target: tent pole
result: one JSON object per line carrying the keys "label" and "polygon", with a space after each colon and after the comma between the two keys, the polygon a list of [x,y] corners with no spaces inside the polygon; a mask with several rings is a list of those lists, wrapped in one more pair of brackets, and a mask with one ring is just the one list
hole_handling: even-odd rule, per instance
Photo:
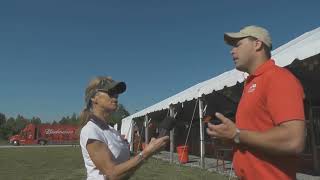
{"label": "tent pole", "polygon": [[200,166],[203,170],[205,167],[204,157],[205,153],[204,138],[204,131],[203,114],[203,102],[202,98],[199,98],[199,112],[200,128]]}
{"label": "tent pole", "polygon": [[[174,146],[174,127],[170,132],[170,163],[173,163],[173,158],[174,160],[173,156],[175,144]],[[174,117],[174,110],[173,106],[170,105],[169,108],[170,117]]]}
{"label": "tent pole", "polygon": [[131,128],[130,126],[131,130],[130,145],[130,152],[133,152],[134,150],[134,146],[133,148],[134,144],[133,142],[134,140],[134,133],[135,135],[134,130],[134,122],[132,118],[131,123]]}
{"label": "tent pole", "polygon": [[145,115],[145,119],[144,123],[145,129],[145,144],[148,144],[149,142],[149,137],[148,124],[149,124],[148,121],[148,115]]}

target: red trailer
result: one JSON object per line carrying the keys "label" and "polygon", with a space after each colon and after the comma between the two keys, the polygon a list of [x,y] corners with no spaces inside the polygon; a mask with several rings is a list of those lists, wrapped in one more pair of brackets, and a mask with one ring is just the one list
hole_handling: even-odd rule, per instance
{"label": "red trailer", "polygon": [[79,138],[76,132],[77,132],[79,126],[67,125],[48,125],[44,124],[42,125],[28,124],[19,134],[9,137],[9,142],[14,145],[33,144],[38,144],[42,145],[49,144],[73,144],[78,143]]}

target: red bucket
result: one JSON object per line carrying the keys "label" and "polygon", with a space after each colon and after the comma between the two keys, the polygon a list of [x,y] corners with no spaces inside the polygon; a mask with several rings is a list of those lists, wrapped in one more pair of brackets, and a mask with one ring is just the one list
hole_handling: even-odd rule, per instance
{"label": "red bucket", "polygon": [[178,157],[179,162],[185,164],[183,163],[187,163],[189,161],[188,156],[188,146],[179,146],[175,149],[177,149]]}

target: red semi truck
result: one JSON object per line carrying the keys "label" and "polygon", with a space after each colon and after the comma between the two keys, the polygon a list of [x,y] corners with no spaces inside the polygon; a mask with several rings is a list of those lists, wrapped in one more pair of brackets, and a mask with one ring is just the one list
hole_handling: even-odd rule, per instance
{"label": "red semi truck", "polygon": [[42,145],[49,144],[73,144],[78,143],[79,137],[77,134],[78,126],[68,125],[51,125],[41,124],[43,125],[28,124],[19,134],[9,137],[9,142],[14,145],[20,145],[38,144]]}

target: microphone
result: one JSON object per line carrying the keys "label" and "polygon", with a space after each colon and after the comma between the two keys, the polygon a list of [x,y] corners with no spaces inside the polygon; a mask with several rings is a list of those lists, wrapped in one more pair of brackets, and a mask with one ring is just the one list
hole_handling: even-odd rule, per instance
{"label": "microphone", "polygon": [[176,123],[176,119],[172,117],[168,116],[163,119],[159,125],[159,133],[158,138],[165,137],[163,136],[168,136],[170,131],[175,127]]}
{"label": "microphone", "polygon": [[205,123],[206,124],[205,128],[207,128],[207,123],[210,123],[214,125],[218,125],[222,123],[220,119],[216,118],[215,115],[207,115],[209,116],[205,116],[203,120]]}
{"label": "microphone", "polygon": [[211,124],[218,125],[222,123],[223,122],[219,119],[215,117],[211,119],[210,122]]}
{"label": "microphone", "polygon": [[[211,116],[209,117],[211,118],[208,122],[212,123],[210,124],[218,125],[222,123],[223,122],[214,115],[215,113]],[[232,120],[235,116],[236,115],[232,112],[228,112],[224,114],[225,117],[230,119]]]}

